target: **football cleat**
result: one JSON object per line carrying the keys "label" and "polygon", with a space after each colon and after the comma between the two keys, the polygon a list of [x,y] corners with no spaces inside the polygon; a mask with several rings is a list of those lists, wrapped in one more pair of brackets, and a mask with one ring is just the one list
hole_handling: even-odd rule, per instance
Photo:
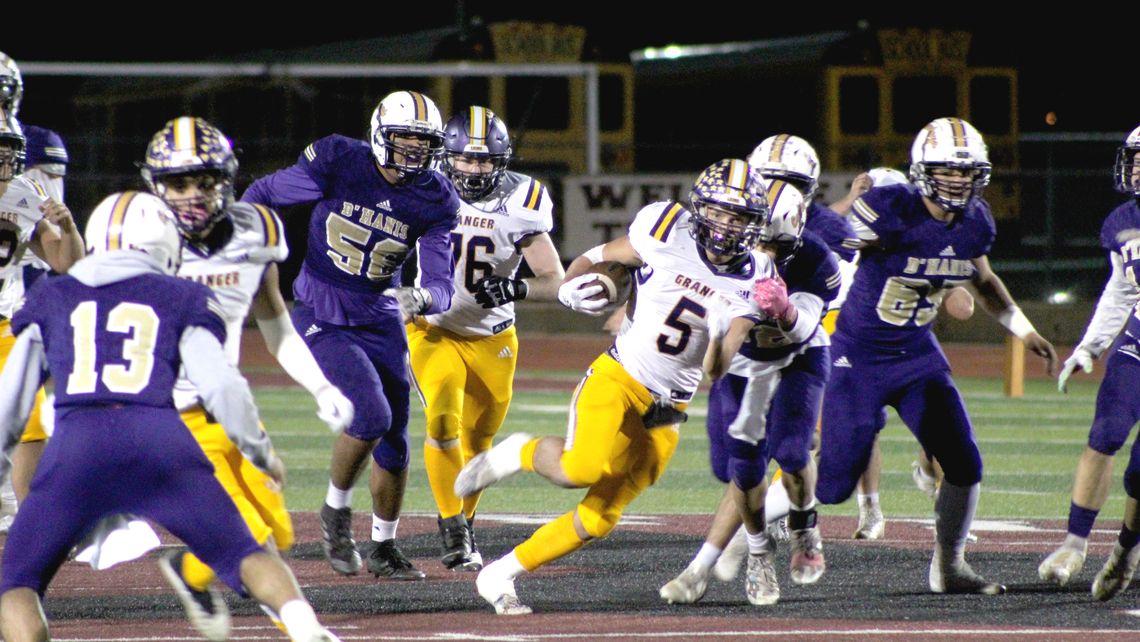
{"label": "football cleat", "polygon": [[524,604],[518,599],[514,585],[514,580],[499,573],[493,564],[483,568],[476,578],[476,588],[479,595],[486,601],[494,607],[496,614],[512,616],[532,614],[532,609]]}
{"label": "football cleat", "polygon": [[1117,542],[1112,552],[1102,568],[1097,574],[1091,588],[1091,592],[1094,598],[1100,601],[1108,600],[1126,589],[1130,583],[1140,562],[1140,545],[1126,550]]}
{"label": "football cleat", "polygon": [[185,551],[167,552],[160,557],[158,562],[161,573],[174,590],[192,627],[208,640],[222,642],[229,639],[231,628],[231,620],[228,608],[218,591],[212,586],[203,591],[198,590],[187,584],[181,574],[182,560]]}
{"label": "football cleat", "polygon": [[935,499],[937,492],[937,481],[925,471],[918,460],[912,462],[912,477],[917,488],[923,492],[929,497]]}
{"label": "football cleat", "polygon": [[477,565],[473,559],[474,551],[472,531],[463,513],[460,513],[452,517],[445,519],[437,516],[437,522],[444,552],[441,561],[448,570],[478,570],[481,566],[481,558]]}
{"label": "football cleat", "polygon": [[746,575],[746,596],[750,604],[761,606],[774,604],[779,600],[780,592],[775,565],[774,550],[769,550],[758,554],[749,553]]}
{"label": "football cleat", "polygon": [[352,536],[351,525],[352,516],[350,507],[335,509],[325,503],[320,512],[320,523],[322,538],[321,545],[327,560],[335,571],[344,575],[355,575],[361,570],[362,560]]}
{"label": "football cleat", "polygon": [[868,502],[859,506],[859,519],[857,527],[853,535],[854,539],[870,540],[883,538],[885,528],[885,519],[882,513],[880,506]]}
{"label": "football cleat", "polygon": [[1087,540],[1082,541],[1082,545],[1074,545],[1067,539],[1065,543],[1043,560],[1038,569],[1040,579],[1052,582],[1059,586],[1064,586],[1074,577],[1079,574],[1083,567],[1087,552]]}
{"label": "football cleat", "polygon": [[396,545],[394,538],[379,542],[373,542],[373,547],[369,555],[368,564],[368,570],[376,577],[384,577],[395,580],[412,581],[425,579],[426,575],[417,569],[413,565]]}
{"label": "football cleat", "polygon": [[825,561],[822,549],[822,539],[818,527],[791,531],[791,542],[792,552],[790,565],[791,569],[791,578],[794,583],[803,585],[816,583],[824,572],[826,567]]}
{"label": "football cleat", "polygon": [[1006,593],[1006,587],[999,583],[989,582],[976,573],[963,558],[948,564],[942,564],[940,552],[936,549],[929,570],[929,586],[933,593],[998,595]]}
{"label": "football cleat", "polygon": [[675,578],[671,580],[660,588],[659,593],[660,597],[670,604],[690,604],[699,601],[706,592],[709,580],[709,570],[705,568],[699,568],[691,564]]}

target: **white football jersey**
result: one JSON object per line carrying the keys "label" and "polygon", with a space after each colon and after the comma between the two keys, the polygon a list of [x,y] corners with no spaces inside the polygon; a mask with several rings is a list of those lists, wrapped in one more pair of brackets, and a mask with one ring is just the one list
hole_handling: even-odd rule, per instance
{"label": "white football jersey", "polygon": [[553,205],[549,193],[539,181],[522,174],[506,172],[497,188],[482,200],[474,204],[461,201],[457,225],[452,232],[452,249],[455,257],[454,280],[455,290],[450,309],[443,313],[426,316],[428,323],[463,336],[488,336],[496,334],[512,326],[515,320],[514,302],[486,310],[476,301],[473,292],[478,281],[490,275],[514,277],[522,260],[520,243],[528,237],[549,232],[553,229]]}
{"label": "white football jersey", "polygon": [[25,292],[22,275],[22,260],[39,222],[43,217],[40,207],[48,198],[42,187],[22,176],[17,176],[7,183],[7,188],[0,198],[0,283],[0,315],[10,318],[22,304]]}
{"label": "white football jersey", "polygon": [[[273,210],[260,205],[236,202],[226,211],[234,227],[233,235],[225,245],[209,256],[203,256],[188,245],[183,245],[182,264],[176,276],[204,284],[210,287],[223,309],[227,330],[225,352],[231,363],[236,366],[239,359],[242,328],[251,306],[253,298],[259,288],[268,263],[284,261],[289,256],[282,221]],[[184,410],[198,403],[197,389],[184,377],[180,377],[175,385],[174,399],[177,409]]]}
{"label": "white football jersey", "polygon": [[707,310],[715,296],[723,299],[728,316],[737,317],[757,314],[750,301],[754,282],[776,275],[775,266],[766,254],[752,251],[748,264],[731,273],[720,272],[705,259],[690,232],[691,220],[689,212],[678,202],[659,202],[645,207],[636,216],[629,229],[629,240],[645,264],[638,271],[636,301],[630,326],[615,340],[616,356],[627,372],[661,399],[688,403],[702,379],[702,361],[708,345]]}

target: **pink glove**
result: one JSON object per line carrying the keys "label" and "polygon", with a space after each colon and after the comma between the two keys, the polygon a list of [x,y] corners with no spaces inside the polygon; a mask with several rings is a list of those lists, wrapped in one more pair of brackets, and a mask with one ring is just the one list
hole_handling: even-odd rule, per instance
{"label": "pink glove", "polygon": [[770,317],[779,320],[785,320],[793,307],[789,301],[785,282],[778,275],[773,277],[764,279],[755,283],[753,290],[753,300],[761,311]]}

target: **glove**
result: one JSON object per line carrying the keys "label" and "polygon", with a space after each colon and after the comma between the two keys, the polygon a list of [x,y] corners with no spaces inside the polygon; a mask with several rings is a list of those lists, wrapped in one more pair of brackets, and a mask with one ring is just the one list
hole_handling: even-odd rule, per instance
{"label": "glove", "polygon": [[667,425],[675,425],[687,422],[688,414],[667,403],[654,402],[642,417],[644,425],[647,429]]}
{"label": "glove", "polygon": [[405,323],[428,308],[432,302],[431,294],[426,289],[413,287],[402,287],[400,288],[390,288],[384,291],[384,295],[394,298],[399,305],[402,317]]}
{"label": "glove", "polygon": [[596,280],[598,275],[587,273],[574,278],[562,284],[558,291],[558,300],[567,308],[593,316],[601,316],[609,302],[606,298],[594,299],[590,298],[604,291],[604,286],[599,283],[582,288],[582,286]]}
{"label": "glove", "polygon": [[778,275],[755,283],[753,291],[753,299],[759,309],[767,315],[777,320],[784,320],[787,316],[791,307],[785,283]]}
{"label": "glove", "polygon": [[476,285],[475,300],[484,308],[488,309],[498,307],[513,301],[525,299],[528,292],[528,285],[521,279],[515,279],[499,276],[492,276],[480,280]]}
{"label": "glove", "polygon": [[354,404],[337,388],[331,384],[320,389],[315,396],[318,407],[317,415],[319,419],[325,423],[333,433],[341,433],[351,424],[354,417]]}
{"label": "glove", "polygon": [[1067,382],[1069,378],[1078,366],[1086,373],[1091,373],[1093,369],[1093,356],[1091,352],[1086,349],[1081,347],[1077,347],[1068,359],[1066,359],[1058,376],[1058,390],[1063,393],[1067,393]]}

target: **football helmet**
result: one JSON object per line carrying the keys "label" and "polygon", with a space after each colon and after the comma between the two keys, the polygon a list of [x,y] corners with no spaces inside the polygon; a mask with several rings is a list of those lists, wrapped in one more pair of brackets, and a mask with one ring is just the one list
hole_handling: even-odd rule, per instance
{"label": "football helmet", "polygon": [[[147,148],[145,159],[140,169],[142,177],[151,192],[165,201],[174,212],[180,229],[189,237],[203,237],[225,214],[225,210],[234,202],[234,180],[239,166],[231,144],[223,133],[204,119],[185,116],[167,122],[163,128],[153,136]],[[180,181],[194,181],[198,189],[197,195],[182,197],[171,194],[171,185]],[[176,191],[186,191],[192,186],[184,182],[176,186]]]}
{"label": "football helmet", "polygon": [[869,170],[868,174],[872,181],[873,187],[882,187],[909,183],[907,176],[900,171],[889,167],[877,167]]}
{"label": "football helmet", "polygon": [[1140,126],[1130,132],[1118,149],[1114,166],[1114,181],[1117,191],[1135,196],[1140,198],[1140,163],[1137,163],[1137,155],[1140,151]]}
{"label": "football helmet", "polygon": [[10,115],[6,117],[0,117],[0,182],[7,182],[24,171],[26,159],[26,141],[21,128],[17,120]]}
{"label": "football helmet", "polygon": [[[443,128],[440,112],[432,100],[421,93],[410,91],[397,91],[383,98],[373,112],[371,119],[371,146],[374,157],[381,167],[395,170],[398,183],[404,184],[431,170],[443,152]],[[427,142],[426,146],[402,144],[395,141],[396,136],[417,138]]]}
{"label": "football helmet", "polygon": [[[988,150],[980,133],[966,121],[958,118],[938,118],[924,127],[915,138],[911,151],[910,179],[919,189],[922,195],[933,201],[946,210],[952,212],[961,212],[974,197],[980,197],[989,182],[992,168],[988,158]],[[959,176],[945,174],[946,169],[960,172]]]}
{"label": "football helmet", "polygon": [[[699,245],[714,254],[735,256],[747,253],[755,247],[760,239],[764,224],[769,216],[769,208],[763,179],[757,171],[741,159],[724,159],[706,168],[697,178],[690,194],[690,204],[693,223],[690,227],[690,232]],[[711,208],[745,217],[746,221],[742,223],[719,220],[712,215]]]}
{"label": "football helmet", "polygon": [[799,189],[809,203],[817,192],[820,173],[820,165],[817,153],[807,141],[797,136],[786,134],[780,134],[764,139],[752,152],[748,160],[749,164],[756,168],[765,179],[781,179]]}
{"label": "football helmet", "polygon": [[[479,106],[473,106],[451,118],[444,127],[443,142],[444,147],[443,168],[454,184],[461,197],[468,202],[477,202],[497,187],[511,157],[512,149],[509,134],[505,123],[490,110]],[[455,168],[454,160],[462,156],[477,160],[491,160],[492,168],[489,173],[463,171]]]}
{"label": "football helmet", "polygon": [[23,92],[22,76],[18,66],[14,60],[0,51],[0,107],[9,117],[14,118],[18,113]]}
{"label": "football helmet", "polygon": [[84,234],[88,254],[98,254],[119,250],[134,250],[142,252],[155,259],[165,274],[175,275],[181,263],[182,238],[174,215],[166,203],[156,196],[142,192],[128,191],[111,195],[102,201],[89,216]]}
{"label": "football helmet", "polygon": [[781,264],[788,263],[802,243],[802,236],[806,221],[806,206],[803,194],[789,183],[781,179],[766,179],[767,197],[770,208],[770,215],[762,226],[760,243],[772,246],[776,252],[776,261]]}

